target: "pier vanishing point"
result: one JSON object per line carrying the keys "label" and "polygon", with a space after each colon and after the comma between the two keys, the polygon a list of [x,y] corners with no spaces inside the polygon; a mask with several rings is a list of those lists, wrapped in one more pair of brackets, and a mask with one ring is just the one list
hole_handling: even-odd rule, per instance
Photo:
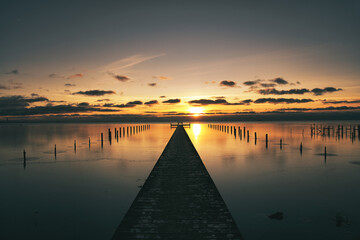
{"label": "pier vanishing point", "polygon": [[243,239],[232,216],[185,130],[183,126],[178,125],[171,138],[134,201],[113,235],[113,240],[128,239],[168,239],[172,240],[179,239],[183,240],[195,239],[199,240],[204,239]]}

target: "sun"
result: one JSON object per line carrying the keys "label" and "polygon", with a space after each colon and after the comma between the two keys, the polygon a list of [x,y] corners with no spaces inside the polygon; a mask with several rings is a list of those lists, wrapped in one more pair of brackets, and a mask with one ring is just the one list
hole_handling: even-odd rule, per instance
{"label": "sun", "polygon": [[192,116],[199,116],[199,115],[204,113],[204,109],[201,107],[191,107],[193,108],[189,108],[188,111],[192,114],[194,115]]}

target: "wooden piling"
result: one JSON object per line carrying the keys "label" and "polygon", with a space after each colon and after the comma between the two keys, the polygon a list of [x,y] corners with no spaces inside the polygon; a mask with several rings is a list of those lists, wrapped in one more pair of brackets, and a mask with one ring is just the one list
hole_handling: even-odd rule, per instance
{"label": "wooden piling", "polygon": [[300,154],[302,154],[303,146],[301,141],[300,146]]}
{"label": "wooden piling", "polygon": [[57,149],[56,148],[56,143],[54,146],[54,154],[56,160]]}
{"label": "wooden piling", "polygon": [[282,139],[280,139],[280,149],[282,149]]}
{"label": "wooden piling", "polygon": [[74,150],[76,153],[76,140],[74,140]]}
{"label": "wooden piling", "polygon": [[249,130],[247,130],[247,142],[249,142]]}
{"label": "wooden piling", "polygon": [[266,143],[266,148],[268,148],[268,134],[265,135]]}
{"label": "wooden piling", "polygon": [[23,164],[25,170],[26,167],[26,152],[24,148],[23,153]]}
{"label": "wooden piling", "polygon": [[101,147],[103,147],[103,133],[101,133]]}

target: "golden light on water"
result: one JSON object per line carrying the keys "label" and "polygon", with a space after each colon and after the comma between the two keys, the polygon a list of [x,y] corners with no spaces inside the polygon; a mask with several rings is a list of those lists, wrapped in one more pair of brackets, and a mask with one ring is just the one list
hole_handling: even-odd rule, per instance
{"label": "golden light on water", "polygon": [[199,133],[200,135],[201,129],[201,125],[199,124],[192,124],[191,127],[195,137],[195,140],[197,140]]}

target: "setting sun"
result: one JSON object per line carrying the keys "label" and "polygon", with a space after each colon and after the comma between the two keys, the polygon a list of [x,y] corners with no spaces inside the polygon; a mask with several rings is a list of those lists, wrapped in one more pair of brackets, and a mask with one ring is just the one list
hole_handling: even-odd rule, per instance
{"label": "setting sun", "polygon": [[188,111],[195,116],[199,116],[199,115],[204,113],[204,109],[201,107],[192,107],[191,109],[190,107]]}

